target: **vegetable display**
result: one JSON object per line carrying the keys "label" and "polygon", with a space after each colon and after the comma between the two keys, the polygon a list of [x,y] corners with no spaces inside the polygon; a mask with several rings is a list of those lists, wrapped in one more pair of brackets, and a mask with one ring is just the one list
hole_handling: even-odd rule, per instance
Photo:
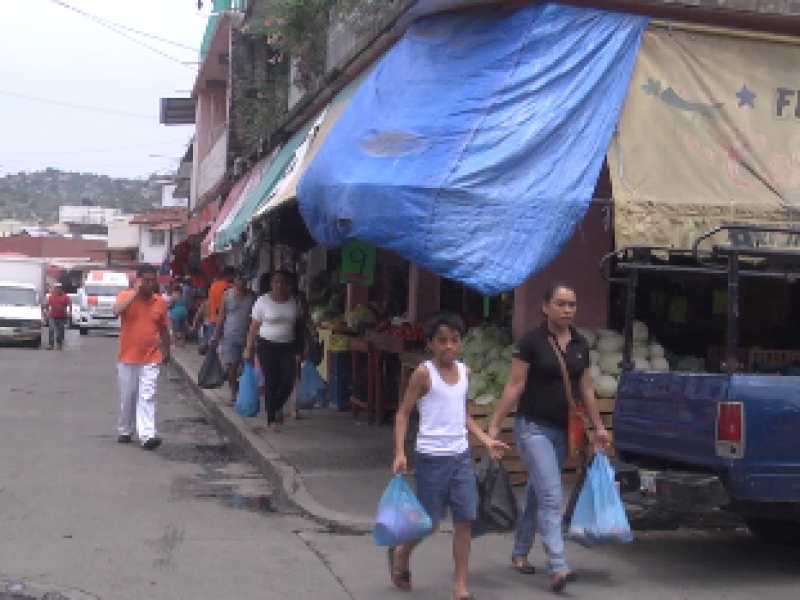
{"label": "vegetable display", "polygon": [[470,380],[468,395],[476,404],[486,405],[498,402],[508,377],[513,350],[510,332],[495,326],[491,325],[483,327],[475,327],[469,330],[462,348],[462,359],[472,370],[473,374]]}

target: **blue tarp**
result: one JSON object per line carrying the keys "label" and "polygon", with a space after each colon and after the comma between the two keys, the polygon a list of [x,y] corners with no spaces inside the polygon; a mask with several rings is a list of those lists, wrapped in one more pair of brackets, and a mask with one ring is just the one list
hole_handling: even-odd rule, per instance
{"label": "blue tarp", "polygon": [[325,246],[338,247],[355,238],[394,250],[407,259],[445,277],[458,280],[488,295],[510,290],[547,265],[556,256],[586,212],[624,100],[646,18],[591,9],[539,3],[511,13],[496,11],[438,15],[419,20],[381,61],[357,92],[300,181],[298,192],[301,213],[312,235]]}

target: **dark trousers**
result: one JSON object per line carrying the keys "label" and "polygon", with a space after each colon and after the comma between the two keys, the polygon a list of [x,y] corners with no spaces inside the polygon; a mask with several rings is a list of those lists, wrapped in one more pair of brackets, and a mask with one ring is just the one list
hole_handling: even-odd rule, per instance
{"label": "dark trousers", "polygon": [[288,400],[294,387],[296,371],[295,357],[296,353],[296,346],[293,342],[287,343],[272,342],[259,338],[257,344],[257,351],[260,365],[264,376],[265,404],[269,424],[276,423],[278,415]]}

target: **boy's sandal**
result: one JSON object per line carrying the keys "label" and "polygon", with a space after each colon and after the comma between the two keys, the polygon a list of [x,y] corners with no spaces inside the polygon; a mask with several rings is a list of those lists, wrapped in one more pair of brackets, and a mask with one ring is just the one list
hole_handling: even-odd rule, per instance
{"label": "boy's sandal", "polygon": [[578,580],[578,574],[573,572],[569,572],[563,575],[555,577],[552,582],[551,587],[552,590],[557,593],[563,591],[567,584],[572,583]]}
{"label": "boy's sandal", "polygon": [[520,562],[517,561],[512,558],[512,567],[518,572],[524,575],[532,575],[536,573],[536,569],[534,565],[530,564],[527,560]]}
{"label": "boy's sandal", "polygon": [[396,568],[394,564],[395,553],[396,547],[390,547],[387,552],[390,577],[393,584],[399,589],[406,591],[410,591],[412,587],[411,584],[411,575],[410,571],[406,571]]}

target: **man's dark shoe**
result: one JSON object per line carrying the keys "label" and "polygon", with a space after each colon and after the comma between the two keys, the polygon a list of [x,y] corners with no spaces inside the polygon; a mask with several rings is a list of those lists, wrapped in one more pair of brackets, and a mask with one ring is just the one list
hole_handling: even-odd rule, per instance
{"label": "man's dark shoe", "polygon": [[141,445],[143,449],[152,451],[159,447],[163,441],[157,437],[153,437],[148,440]]}
{"label": "man's dark shoe", "polygon": [[119,435],[118,439],[118,443],[125,444],[131,443],[132,441],[132,436],[130,435]]}

